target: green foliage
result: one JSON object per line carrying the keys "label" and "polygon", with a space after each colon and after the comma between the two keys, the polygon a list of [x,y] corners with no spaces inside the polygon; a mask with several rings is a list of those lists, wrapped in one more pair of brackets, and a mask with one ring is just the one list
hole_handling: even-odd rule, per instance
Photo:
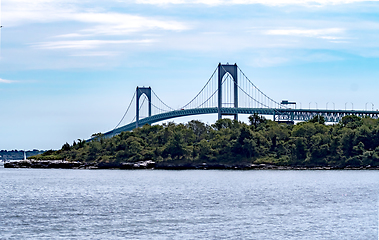
{"label": "green foliage", "polygon": [[40,155],[43,156],[47,156],[51,155],[55,153],[55,151],[51,149],[52,150],[49,150],[45,152],[42,154]]}
{"label": "green foliage", "polygon": [[93,138],[100,137],[104,135],[100,132],[99,133],[95,133],[90,136]]}
{"label": "green foliage", "polygon": [[63,151],[67,151],[70,150],[70,144],[67,143],[67,142],[62,146],[61,150]]}
{"label": "green foliage", "polygon": [[349,115],[344,117],[343,117],[340,123],[341,124],[345,127],[351,128],[354,129],[360,126],[362,126],[363,122],[361,118],[357,116],[353,115]]}
{"label": "green foliage", "polygon": [[252,125],[255,129],[256,128],[261,124],[266,122],[267,120],[262,116],[257,115],[259,114],[254,113],[253,115],[249,116],[249,119],[248,117],[251,127]]}
{"label": "green foliage", "polygon": [[309,122],[314,123],[325,124],[325,118],[322,116],[317,115],[315,116],[310,120],[309,121]]}
{"label": "green foliage", "polygon": [[316,115],[312,120],[294,125],[280,124],[255,114],[249,117],[250,125],[234,120],[222,119],[211,125],[207,125],[194,119],[186,124],[167,123],[153,126],[146,125],[129,132],[125,132],[108,139],[99,133],[94,135],[95,139],[91,143],[79,139],[71,146],[66,142],[59,151],[50,150],[35,158],[40,159],[64,159],[85,162],[104,162],[109,163],[132,162],[151,159],[160,162],[173,160],[182,162],[193,161],[215,163],[233,163],[237,164],[241,162],[260,163],[268,163],[287,166],[336,166],[343,167],[350,166],[355,167],[371,165],[379,167],[379,120],[346,115],[337,125],[325,125],[325,119]]}

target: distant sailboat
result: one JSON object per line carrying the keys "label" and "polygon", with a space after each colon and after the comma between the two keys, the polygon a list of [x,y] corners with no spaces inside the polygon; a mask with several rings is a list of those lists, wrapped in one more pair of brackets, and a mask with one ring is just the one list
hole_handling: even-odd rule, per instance
{"label": "distant sailboat", "polygon": [[[5,162],[7,162],[5,158],[4,157],[3,155],[2,157],[4,158],[1,160],[0,161],[0,166],[4,166]],[[0,157],[1,157],[1,156],[0,156]]]}
{"label": "distant sailboat", "polygon": [[26,152],[24,150],[24,161],[28,160],[26,158]]}

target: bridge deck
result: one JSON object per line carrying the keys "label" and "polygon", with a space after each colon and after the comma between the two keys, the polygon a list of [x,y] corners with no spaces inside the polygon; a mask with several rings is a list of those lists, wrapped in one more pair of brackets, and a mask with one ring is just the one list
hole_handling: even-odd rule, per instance
{"label": "bridge deck", "polygon": [[[221,108],[221,114],[248,114],[273,115],[275,120],[290,121],[306,121],[311,119],[317,115],[323,116],[327,122],[339,122],[345,115],[355,115],[361,117],[367,116],[373,118],[379,118],[379,111],[350,110],[337,110],[315,109],[295,109],[273,108]],[[146,124],[150,124],[174,118],[194,115],[209,114],[213,114],[218,113],[218,107],[212,108],[203,108],[191,109],[177,110],[155,115],[139,120],[139,126],[142,126]],[[125,131],[130,131],[136,128],[136,121],[131,123],[104,133],[104,137],[111,137]]]}

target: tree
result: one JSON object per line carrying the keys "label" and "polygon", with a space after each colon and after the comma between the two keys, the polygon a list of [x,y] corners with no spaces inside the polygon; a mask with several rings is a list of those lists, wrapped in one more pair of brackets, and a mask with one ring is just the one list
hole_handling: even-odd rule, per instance
{"label": "tree", "polygon": [[255,114],[249,116],[249,121],[251,126],[255,126],[253,127],[256,128],[262,123],[265,123],[267,121],[266,118],[260,116],[256,113],[253,113]]}
{"label": "tree", "polygon": [[203,139],[199,142],[198,146],[199,152],[199,159],[202,160],[208,160],[214,156],[214,153],[212,151],[211,145],[208,140]]}
{"label": "tree", "polygon": [[219,130],[219,131],[223,129],[232,128],[233,124],[232,120],[227,118],[223,118],[225,119],[220,119],[216,121],[216,123],[212,125],[214,129]]}
{"label": "tree", "polygon": [[173,137],[173,138],[169,140],[165,147],[163,154],[167,156],[170,155],[174,158],[180,158],[187,154],[186,150],[182,135],[182,134],[178,132],[174,132]]}
{"label": "tree", "polygon": [[99,133],[95,133],[91,135],[92,138],[96,137],[100,137],[104,135],[100,132]]}
{"label": "tree", "polygon": [[299,137],[300,138],[296,138],[294,148],[294,155],[296,156],[296,160],[298,160],[300,162],[304,161],[306,159],[307,153],[307,147],[305,143],[305,138]]}
{"label": "tree", "polygon": [[210,131],[209,130],[206,125],[202,122],[197,120],[192,120],[185,125],[188,129],[189,129],[194,133],[196,137],[196,141],[199,141],[204,138],[205,134],[206,134]]}
{"label": "tree", "polygon": [[314,123],[325,124],[325,118],[323,116],[318,115],[314,116],[312,119],[311,118],[308,122]]}
{"label": "tree", "polygon": [[349,128],[354,129],[358,127],[362,126],[363,123],[361,118],[357,116],[353,115],[347,115],[342,118],[340,122],[344,127],[348,127]]}
{"label": "tree", "polygon": [[67,142],[62,146],[61,150],[66,151],[70,150],[70,144],[68,144]]}

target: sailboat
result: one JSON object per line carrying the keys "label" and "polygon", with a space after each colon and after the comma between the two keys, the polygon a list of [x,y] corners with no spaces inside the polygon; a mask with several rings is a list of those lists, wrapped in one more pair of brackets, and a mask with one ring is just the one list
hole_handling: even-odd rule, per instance
{"label": "sailboat", "polygon": [[26,161],[27,160],[26,156],[26,152],[24,150],[24,159],[22,160]]}
{"label": "sailboat", "polygon": [[4,155],[2,160],[0,160],[0,166],[4,166],[4,165],[7,161],[4,157]]}

